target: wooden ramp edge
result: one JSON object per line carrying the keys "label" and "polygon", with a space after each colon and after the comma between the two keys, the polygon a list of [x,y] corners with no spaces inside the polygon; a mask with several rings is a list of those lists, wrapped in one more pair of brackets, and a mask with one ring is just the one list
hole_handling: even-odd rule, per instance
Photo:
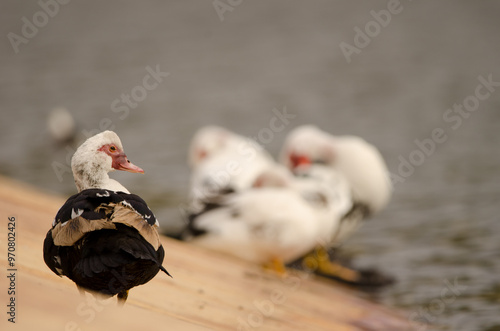
{"label": "wooden ramp edge", "polygon": [[[92,295],[81,296],[70,279],[57,277],[45,265],[42,255],[43,241],[57,211],[64,202],[65,198],[47,194],[28,185],[0,176],[0,215],[2,219],[0,243],[0,261],[3,271],[0,283],[2,313],[0,323],[0,330],[177,330],[248,330],[387,331],[411,330],[408,320],[401,313],[364,299],[356,292],[329,281],[319,279],[302,272],[293,272],[284,278],[264,271],[257,266],[223,255],[211,252],[165,237],[161,238],[166,253],[164,265],[174,278],[160,273],[149,283],[131,290],[125,307],[117,307],[116,299],[95,299]],[[14,266],[15,280],[15,323],[9,322],[8,305],[12,296],[7,293],[10,286],[8,258],[8,217],[15,217],[15,231],[16,245]]]}

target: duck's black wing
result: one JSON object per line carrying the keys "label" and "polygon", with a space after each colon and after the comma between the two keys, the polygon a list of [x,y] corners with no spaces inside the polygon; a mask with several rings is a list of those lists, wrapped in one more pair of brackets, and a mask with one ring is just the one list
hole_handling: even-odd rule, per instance
{"label": "duck's black wing", "polygon": [[169,274],[162,266],[164,254],[156,227],[157,223],[156,218],[144,201],[138,195],[99,189],[88,189],[70,197],[58,212],[44,242],[44,260],[48,267],[56,274],[70,278],[80,287],[110,295],[120,293],[150,280],[161,270]]}

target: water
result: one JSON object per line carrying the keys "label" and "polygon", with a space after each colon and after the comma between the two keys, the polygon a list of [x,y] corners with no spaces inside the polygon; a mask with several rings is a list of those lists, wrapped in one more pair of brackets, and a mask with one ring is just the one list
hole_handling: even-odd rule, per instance
{"label": "water", "polygon": [[[276,156],[288,129],[311,122],[332,133],[360,135],[380,148],[393,174],[400,176],[390,206],[365,225],[344,247],[360,266],[376,266],[397,277],[399,283],[379,294],[376,300],[404,309],[410,319],[434,322],[427,330],[500,330],[500,251],[498,209],[500,194],[500,134],[500,91],[495,90],[477,104],[477,109],[457,118],[444,118],[446,110],[475,93],[479,76],[500,82],[499,3],[492,1],[422,1],[402,1],[386,25],[377,29],[370,11],[387,9],[388,1],[346,3],[330,2],[245,1],[224,14],[222,22],[210,1],[157,3],[141,1],[73,2],[60,7],[58,13],[15,51],[7,37],[1,39],[0,118],[0,173],[26,181],[54,193],[69,195],[75,191],[71,175],[63,168],[76,145],[58,146],[51,141],[44,122],[53,107],[64,106],[72,112],[79,126],[78,142],[84,138],[83,130],[95,130],[108,121],[119,134],[130,159],[146,170],[146,175],[114,174],[126,187],[144,197],[162,221],[162,228],[173,232],[181,224],[179,209],[185,200],[190,172],[186,166],[187,146],[193,133],[204,124],[219,124],[247,136],[256,136],[267,127],[275,109],[297,115],[283,131],[277,133],[264,145]],[[38,2],[8,2],[1,3],[1,34],[21,33],[23,15],[30,21],[40,9]],[[147,67],[170,73],[132,107],[120,101],[122,94],[131,94],[148,73]],[[372,25],[370,43],[351,56],[349,64],[339,46],[342,42],[354,45],[355,27],[363,28]],[[429,155],[419,153],[415,140],[426,141],[438,127],[442,142],[427,146]],[[413,171],[402,165],[402,159],[414,161]],[[59,164],[61,181],[53,169]],[[415,324],[415,329],[426,329],[422,324]]]}

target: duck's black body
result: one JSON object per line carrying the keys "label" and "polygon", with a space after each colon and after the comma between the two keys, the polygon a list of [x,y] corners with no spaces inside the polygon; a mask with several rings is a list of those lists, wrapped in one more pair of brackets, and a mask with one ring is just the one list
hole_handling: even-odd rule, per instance
{"label": "duck's black body", "polygon": [[150,280],[161,270],[169,274],[162,266],[164,254],[155,225],[156,221],[155,217],[144,201],[136,195],[101,189],[87,189],[70,197],[57,213],[51,230],[48,231],[44,244],[44,260],[48,267],[59,276],[66,276],[75,282],[78,287],[111,296],[118,294],[119,298],[126,299],[128,289],[143,284]]}

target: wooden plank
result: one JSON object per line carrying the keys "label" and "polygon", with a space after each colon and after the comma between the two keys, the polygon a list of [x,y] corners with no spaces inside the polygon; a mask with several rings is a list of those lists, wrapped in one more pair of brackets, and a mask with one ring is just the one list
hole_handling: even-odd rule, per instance
{"label": "wooden plank", "polygon": [[[17,325],[23,329],[54,330],[107,330],[111,329],[130,330],[208,330],[336,330],[340,331],[369,330],[411,330],[408,321],[399,313],[361,298],[355,292],[330,281],[318,279],[306,273],[291,272],[285,277],[263,271],[259,267],[222,254],[216,253],[165,237],[161,238],[166,254],[164,265],[174,278],[160,274],[147,284],[131,290],[127,304],[122,308],[116,306],[116,299],[106,300],[80,295],[70,280],[56,276],[45,266],[42,256],[42,243],[58,209],[65,202],[64,198],[49,195],[24,184],[0,176],[0,215],[3,219],[2,238],[6,238],[8,216],[16,216],[17,248],[16,252],[17,280]],[[7,243],[1,240],[0,259],[1,264],[6,270],[7,262]],[[3,276],[0,289],[4,293],[8,286]],[[10,324],[2,313],[1,329]]]}

